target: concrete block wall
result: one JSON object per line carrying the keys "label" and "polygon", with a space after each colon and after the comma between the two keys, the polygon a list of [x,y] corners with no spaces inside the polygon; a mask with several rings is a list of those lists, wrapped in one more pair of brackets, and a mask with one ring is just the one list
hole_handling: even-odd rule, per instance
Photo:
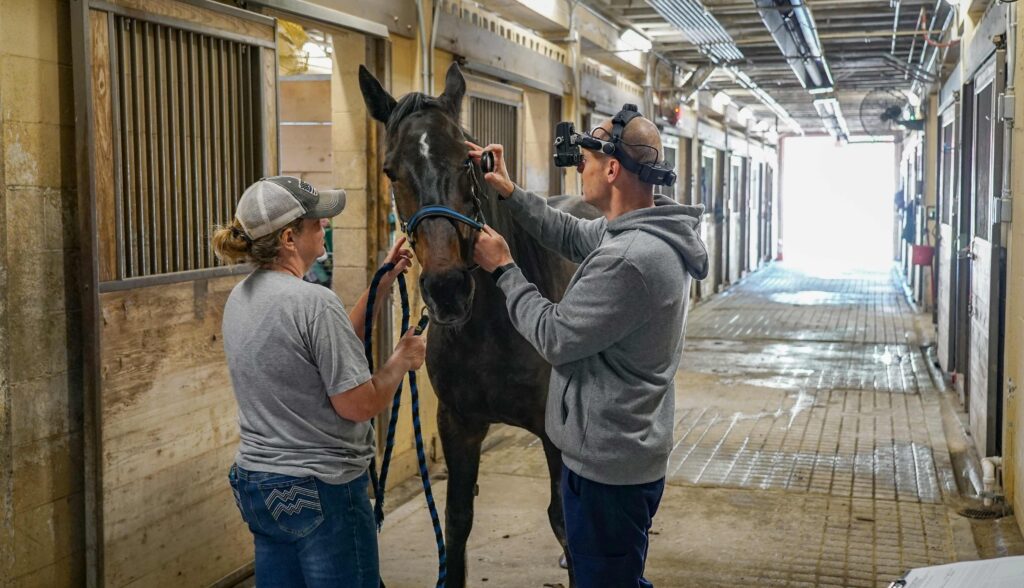
{"label": "concrete block wall", "polygon": [[84,577],[84,532],[82,408],[81,319],[77,279],[76,170],[69,3],[57,0],[0,0],[0,255],[0,461],[0,584],[23,586],[74,586]]}
{"label": "concrete block wall", "polygon": [[334,32],[333,37],[334,54],[338,57],[334,60],[331,91],[332,143],[334,184],[347,190],[347,203],[345,211],[333,220],[334,270],[333,282],[334,288],[346,306],[350,308],[368,285],[368,253],[367,168],[367,127],[368,115],[358,84],[358,66],[364,62],[367,49],[366,40],[363,35],[351,32]]}

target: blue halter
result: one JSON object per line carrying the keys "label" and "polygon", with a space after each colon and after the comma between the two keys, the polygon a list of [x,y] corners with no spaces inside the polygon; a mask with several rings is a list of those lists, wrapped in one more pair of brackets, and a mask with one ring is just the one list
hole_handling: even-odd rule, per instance
{"label": "blue halter", "polygon": [[403,229],[407,234],[411,236],[422,221],[428,218],[435,217],[442,217],[457,221],[467,225],[474,230],[482,230],[484,225],[480,222],[445,206],[439,205],[429,205],[420,209],[407,221],[403,223]]}

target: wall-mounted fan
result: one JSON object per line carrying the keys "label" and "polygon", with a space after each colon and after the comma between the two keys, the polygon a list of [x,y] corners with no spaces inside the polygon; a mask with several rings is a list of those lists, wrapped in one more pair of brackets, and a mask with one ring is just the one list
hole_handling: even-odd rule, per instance
{"label": "wall-mounted fan", "polygon": [[871,135],[880,135],[889,134],[900,128],[912,130],[924,130],[925,119],[917,119],[907,116],[908,106],[908,99],[904,93],[891,89],[874,89],[862,101],[860,107],[860,119],[865,132]]}

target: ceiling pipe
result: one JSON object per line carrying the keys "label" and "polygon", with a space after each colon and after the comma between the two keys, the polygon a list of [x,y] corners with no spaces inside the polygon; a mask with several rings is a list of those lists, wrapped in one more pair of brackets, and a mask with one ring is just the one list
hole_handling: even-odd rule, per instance
{"label": "ceiling pipe", "polygon": [[890,54],[895,55],[899,17],[901,5],[901,0],[891,0],[891,6],[894,2],[894,16],[892,32],[892,38]]}

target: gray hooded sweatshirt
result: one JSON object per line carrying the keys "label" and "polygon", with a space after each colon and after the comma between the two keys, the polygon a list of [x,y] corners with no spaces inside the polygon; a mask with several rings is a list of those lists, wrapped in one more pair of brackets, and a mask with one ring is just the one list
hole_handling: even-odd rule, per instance
{"label": "gray hooded sweatshirt", "polygon": [[656,197],[656,207],[629,212],[609,222],[605,219],[583,220],[548,206],[544,198],[517,188],[505,202],[520,225],[546,247],[580,264],[559,304],[549,301],[516,269],[506,272],[498,279],[514,326],[553,367],[546,411],[546,432],[562,452],[564,464],[580,476],[602,483],[616,485],[641,484],[664,478],[673,442],[674,412],[674,378],[682,353],[691,277],[703,280],[708,271],[708,253],[697,232],[703,207],[681,205],[665,197]]}

